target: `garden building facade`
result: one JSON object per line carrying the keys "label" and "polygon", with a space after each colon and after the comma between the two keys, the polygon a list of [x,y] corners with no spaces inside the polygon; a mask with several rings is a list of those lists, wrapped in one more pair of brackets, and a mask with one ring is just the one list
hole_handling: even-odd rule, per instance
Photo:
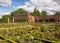
{"label": "garden building facade", "polygon": [[14,19],[18,19],[19,21],[19,19],[26,20],[28,22],[60,22],[60,15],[52,15],[40,16],[33,16],[30,14],[18,14],[14,16]]}

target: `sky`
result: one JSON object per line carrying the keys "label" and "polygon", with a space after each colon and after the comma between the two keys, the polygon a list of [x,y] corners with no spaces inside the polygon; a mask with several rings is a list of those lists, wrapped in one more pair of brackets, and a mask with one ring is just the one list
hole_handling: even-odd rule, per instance
{"label": "sky", "polygon": [[49,15],[53,15],[56,11],[60,11],[60,0],[0,0],[0,19],[3,15],[8,14],[12,13],[11,12],[20,8],[22,8],[29,12],[33,12],[34,8],[36,7],[40,12],[44,10],[48,12]]}

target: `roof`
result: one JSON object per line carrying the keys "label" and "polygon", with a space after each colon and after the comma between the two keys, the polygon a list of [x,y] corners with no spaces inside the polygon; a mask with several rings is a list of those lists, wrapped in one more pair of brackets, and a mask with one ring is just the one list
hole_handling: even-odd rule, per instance
{"label": "roof", "polygon": [[57,19],[55,20],[59,19],[60,21],[60,15],[47,15],[45,16],[34,16],[35,20],[40,19]]}
{"label": "roof", "polygon": [[16,19],[20,19],[29,17],[28,16],[28,14],[18,14],[13,17]]}

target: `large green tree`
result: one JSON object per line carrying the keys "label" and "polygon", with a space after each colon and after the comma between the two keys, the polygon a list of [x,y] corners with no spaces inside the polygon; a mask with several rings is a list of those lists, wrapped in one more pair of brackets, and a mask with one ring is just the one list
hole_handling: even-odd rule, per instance
{"label": "large green tree", "polygon": [[47,14],[47,12],[45,11],[43,11],[41,12],[42,16],[48,15]]}
{"label": "large green tree", "polygon": [[3,15],[1,21],[0,22],[3,23],[7,23],[8,18],[12,17],[10,16],[12,15]]}
{"label": "large green tree", "polygon": [[11,12],[11,15],[12,17],[17,14],[28,13],[27,11],[21,8],[18,9],[18,10]]}
{"label": "large green tree", "polygon": [[6,19],[11,17],[11,15],[4,15],[3,14],[2,19]]}
{"label": "large green tree", "polygon": [[34,16],[40,16],[41,14],[39,10],[35,8],[34,9],[34,10],[31,14]]}

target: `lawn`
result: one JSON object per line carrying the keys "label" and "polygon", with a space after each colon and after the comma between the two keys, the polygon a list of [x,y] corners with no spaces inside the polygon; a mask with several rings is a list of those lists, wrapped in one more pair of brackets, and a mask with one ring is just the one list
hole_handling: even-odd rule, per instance
{"label": "lawn", "polygon": [[[12,42],[12,43],[40,43],[41,40],[44,40],[42,42],[46,41],[45,42],[47,41],[47,42],[51,42],[52,43],[53,41],[57,43],[60,43],[60,41],[58,41],[60,39],[60,25],[55,25],[55,24],[52,24],[52,25],[47,25],[48,24],[32,23],[32,24],[31,23],[14,23],[13,25],[12,23],[7,24],[7,23],[0,24],[0,43],[5,43],[5,42],[8,43],[8,42],[11,43]],[[58,42],[57,42],[58,41]]]}

